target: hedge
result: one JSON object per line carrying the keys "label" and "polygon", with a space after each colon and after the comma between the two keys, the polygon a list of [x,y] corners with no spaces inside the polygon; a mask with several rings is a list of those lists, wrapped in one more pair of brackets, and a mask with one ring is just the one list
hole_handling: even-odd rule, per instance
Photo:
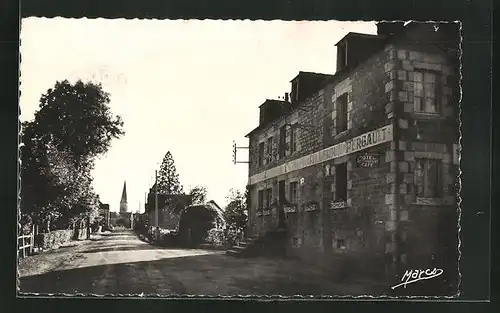
{"label": "hedge", "polygon": [[87,229],[81,229],[77,230],[73,229],[69,229],[67,230],[60,230],[52,231],[48,233],[40,233],[35,236],[35,246],[40,248],[44,250],[56,248],[66,243],[76,239],[85,239],[87,234]]}

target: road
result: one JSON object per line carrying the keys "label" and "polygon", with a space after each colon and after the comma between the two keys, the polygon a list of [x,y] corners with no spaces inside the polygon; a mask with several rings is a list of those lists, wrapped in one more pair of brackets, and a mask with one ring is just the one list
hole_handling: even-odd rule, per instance
{"label": "road", "polygon": [[223,251],[188,249],[173,249],[154,247],[138,239],[134,233],[129,231],[116,231],[116,232],[92,236],[91,240],[76,242],[69,246],[50,251],[21,260],[19,266],[20,293],[54,294],[131,295],[141,294],[146,296],[197,295],[215,296],[220,295],[291,295],[304,294],[351,295],[366,294],[366,284],[347,285],[335,283],[319,270],[305,266],[296,260],[283,260],[259,258],[249,259],[236,258],[225,255]]}

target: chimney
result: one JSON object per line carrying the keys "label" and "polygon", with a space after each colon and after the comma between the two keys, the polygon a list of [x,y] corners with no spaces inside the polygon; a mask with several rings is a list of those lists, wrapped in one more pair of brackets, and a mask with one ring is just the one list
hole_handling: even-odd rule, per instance
{"label": "chimney", "polygon": [[284,100],[285,102],[289,102],[289,93],[285,93],[285,97]]}
{"label": "chimney", "polygon": [[405,26],[404,27],[404,22],[380,22],[376,24],[377,28],[377,34],[380,35],[390,36],[395,34],[401,31]]}

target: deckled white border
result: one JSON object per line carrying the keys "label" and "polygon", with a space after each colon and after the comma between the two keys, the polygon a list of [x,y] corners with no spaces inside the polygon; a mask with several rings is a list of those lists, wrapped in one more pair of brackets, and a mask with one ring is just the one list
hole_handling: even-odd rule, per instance
{"label": "deckled white border", "polygon": [[[327,300],[360,301],[366,300],[373,301],[408,300],[417,302],[426,301],[430,299],[437,299],[441,301],[457,301],[457,298],[460,294],[460,288],[462,281],[462,275],[460,270],[461,252],[461,241],[460,237],[461,229],[461,206],[462,200],[461,196],[462,186],[461,154],[462,148],[462,120],[461,122],[463,93],[462,84],[463,79],[462,68],[462,43],[463,39],[462,30],[463,25],[461,21],[412,21],[395,20],[391,21],[383,20],[377,22],[402,22],[407,23],[411,22],[439,24],[448,23],[458,23],[459,25],[459,78],[459,85],[460,97],[458,102],[459,108],[459,157],[457,182],[459,187],[457,193],[458,201],[457,205],[458,215],[458,260],[457,258],[459,279],[457,294],[449,296],[389,296],[384,294],[376,296],[368,295],[361,295],[357,296],[351,295],[295,295],[291,296],[273,295],[219,295],[215,296],[201,295],[181,295],[174,294],[170,295],[152,294],[105,294],[103,295],[91,293],[25,293],[20,290],[20,282],[18,242],[16,237],[16,257],[17,261],[16,265],[16,283],[17,297],[22,298],[66,298],[70,297],[77,298],[87,297],[109,299],[125,298],[129,299],[137,298],[141,299],[153,297],[157,298],[174,300],[179,299],[201,299],[205,300],[226,299],[255,300],[259,301],[306,300]],[[19,233],[21,226],[20,222],[21,214],[20,202],[21,200],[21,177],[20,173],[21,161],[20,153],[21,141],[21,127],[19,117],[21,113],[21,109],[18,102],[18,147],[17,156],[18,160],[17,167],[18,172],[17,187],[17,200],[18,218],[17,225]],[[19,87],[20,87],[22,74],[19,66]],[[253,21],[248,19],[242,20],[224,20],[218,19],[222,21]],[[21,64],[21,54],[19,50],[19,65]],[[21,97],[21,88],[17,96]],[[21,20],[19,32],[22,26],[22,20]],[[18,45],[21,46],[21,37]],[[203,21],[211,19],[198,20],[196,21]],[[85,16],[82,20],[88,20]],[[267,22],[278,21],[279,20],[272,20]],[[60,17],[53,17],[56,19],[62,18]]]}

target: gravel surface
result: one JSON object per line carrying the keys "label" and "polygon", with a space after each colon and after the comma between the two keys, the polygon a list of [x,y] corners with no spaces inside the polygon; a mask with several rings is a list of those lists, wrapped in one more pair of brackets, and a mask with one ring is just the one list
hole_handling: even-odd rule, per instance
{"label": "gravel surface", "polygon": [[231,296],[238,295],[358,295],[370,293],[369,284],[362,283],[348,285],[336,283],[320,270],[307,266],[296,260],[287,260],[258,258],[246,259],[227,256],[224,251],[193,249],[171,249],[152,246],[138,239],[134,233],[127,231],[116,231],[93,237],[89,240],[75,243],[69,246],[22,259],[19,265],[20,293],[59,294],[121,295],[125,294],[162,296],[181,295]]}

